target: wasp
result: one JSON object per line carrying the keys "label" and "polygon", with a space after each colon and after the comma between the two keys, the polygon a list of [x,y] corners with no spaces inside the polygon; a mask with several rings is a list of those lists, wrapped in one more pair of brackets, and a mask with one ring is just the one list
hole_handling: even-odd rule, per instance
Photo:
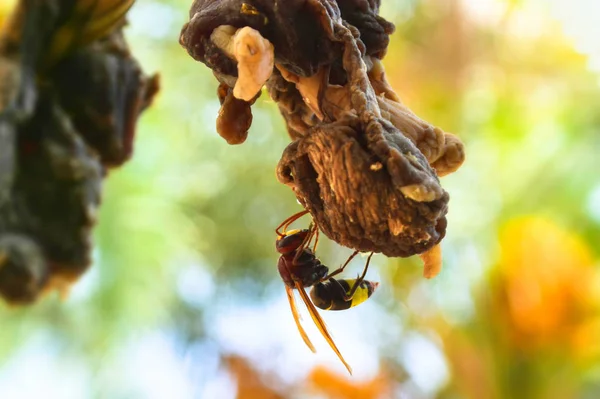
{"label": "wasp", "polygon": [[[356,279],[346,280],[332,278],[342,272],[359,251],[354,252],[341,267],[330,273],[328,267],[322,264],[315,254],[319,234],[317,226],[311,223],[308,229],[286,231],[288,227],[296,220],[309,212],[305,210],[294,215],[284,221],[276,230],[277,235],[276,248],[281,255],[278,261],[278,270],[285,285],[287,296],[296,325],[304,342],[312,352],[316,351],[300,322],[300,318],[294,296],[294,288],[298,291],[313,321],[327,342],[351,375],[353,371],[341,354],[329,332],[315,305],[325,310],[341,310],[356,306],[368,299],[373,293],[379,284],[364,280],[373,252],[368,256],[362,275]],[[308,287],[313,287],[310,293],[311,300],[304,289]],[[309,247],[314,236],[314,246]]]}

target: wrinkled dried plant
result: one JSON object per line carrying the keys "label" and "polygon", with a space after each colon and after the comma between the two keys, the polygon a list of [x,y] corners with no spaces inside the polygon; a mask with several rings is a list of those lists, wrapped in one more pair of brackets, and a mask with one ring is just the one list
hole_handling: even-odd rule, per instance
{"label": "wrinkled dried plant", "polygon": [[441,268],[440,240],[445,236],[448,195],[441,186],[438,177],[457,171],[464,159],[463,145],[458,138],[421,119],[405,106],[387,81],[382,61],[395,26],[378,16],[380,0],[289,0],[282,8],[280,2],[271,0],[195,0],[190,11],[190,20],[183,28],[180,40],[191,56],[207,65],[220,83],[219,96],[222,106],[217,123],[217,131],[231,144],[243,144],[252,121],[251,107],[264,83],[285,120],[292,142],[284,151],[277,169],[278,180],[292,188],[300,203],[309,211],[320,230],[339,244],[361,251],[371,251],[404,258],[418,253],[424,261],[424,275],[429,278],[435,276]]}

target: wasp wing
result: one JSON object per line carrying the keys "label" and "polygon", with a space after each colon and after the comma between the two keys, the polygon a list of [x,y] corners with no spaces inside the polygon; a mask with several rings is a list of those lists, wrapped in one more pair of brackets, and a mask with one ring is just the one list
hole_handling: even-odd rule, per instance
{"label": "wasp wing", "polygon": [[312,343],[308,337],[300,322],[300,316],[297,309],[293,291],[294,290],[286,285],[286,291],[290,305],[291,310],[297,327],[300,334],[305,343],[314,354],[316,351]]}
{"label": "wasp wing", "polygon": [[347,369],[350,374],[352,374],[352,370],[349,364],[344,359],[329,333],[325,324],[313,303],[311,301],[303,287],[300,282],[296,281],[295,282],[296,287],[299,292],[301,297],[308,309],[312,319],[317,327],[332,349]]}

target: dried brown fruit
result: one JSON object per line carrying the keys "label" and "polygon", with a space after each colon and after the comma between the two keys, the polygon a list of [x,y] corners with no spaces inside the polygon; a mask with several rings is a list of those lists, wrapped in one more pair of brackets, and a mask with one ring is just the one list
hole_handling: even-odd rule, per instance
{"label": "dried brown fruit", "polygon": [[270,76],[272,72],[274,64],[274,53],[273,46],[268,40],[261,36],[259,32],[249,27],[237,29],[235,27],[227,25],[222,25],[213,31],[210,37],[213,43],[222,50],[230,57],[236,60],[237,64],[237,77],[233,89],[233,95],[238,99],[249,101],[256,97]]}
{"label": "dried brown fruit", "polygon": [[[30,303],[48,289],[59,288],[63,293],[90,266],[91,235],[100,203],[101,186],[107,167],[120,165],[131,155],[136,121],[139,115],[150,103],[158,88],[157,77],[146,78],[131,55],[120,31],[124,24],[124,15],[134,0],[80,3],[57,1],[32,2],[23,0],[19,2],[11,20],[10,28],[0,37],[0,177],[0,296],[12,304]],[[79,20],[84,12],[87,19]]]}
{"label": "dried brown fruit", "polygon": [[[276,48],[275,61],[294,73],[304,76],[311,76],[318,70],[319,66],[332,63],[340,51],[335,49],[336,44],[326,39],[322,24],[315,16],[319,11],[314,8],[320,2],[313,0],[285,0],[285,6],[271,0],[195,0],[190,9],[190,20],[182,29],[180,42],[194,59],[199,60],[218,73],[237,77],[237,72],[233,66],[232,59],[209,38],[212,32],[220,26],[227,25],[237,28],[249,27],[257,31]],[[330,9],[340,14],[336,6]]]}
{"label": "dried brown fruit", "polygon": [[423,155],[404,135],[389,122],[377,115],[376,102],[366,74],[366,66],[362,62],[360,52],[349,30],[338,24],[335,32],[344,43],[344,68],[348,75],[348,96],[357,115],[350,114],[344,119],[329,123],[320,123],[308,130],[306,134],[287,147],[278,166],[278,177],[282,182],[292,186],[299,200],[311,213],[322,231],[338,243],[357,250],[381,252],[389,256],[408,256],[426,251],[439,242],[445,235],[448,195],[440,186],[436,175]]}
{"label": "dried brown fruit", "polygon": [[221,84],[218,89],[218,96],[221,104],[221,108],[218,115],[216,125],[216,129],[220,136],[224,138],[228,143],[233,145],[243,143],[246,139],[253,119],[251,108],[252,103],[236,98],[233,94],[233,89],[225,84]]}
{"label": "dried brown fruit", "polygon": [[385,56],[389,42],[389,36],[395,31],[395,26],[378,15],[380,6],[380,0],[337,0],[338,5],[343,19],[350,25],[357,28],[360,33],[359,40],[364,43],[366,50],[366,54],[381,59]]}
{"label": "dried brown fruit", "polygon": [[281,73],[276,69],[267,83],[268,92],[271,98],[277,103],[279,110],[283,117],[287,127],[288,133],[292,140],[297,139],[305,135],[307,130],[320,121],[303,100],[302,96],[294,84],[284,79]]}
{"label": "dried brown fruit", "polygon": [[[421,253],[425,264],[425,275],[432,278],[441,268],[440,240],[445,236],[448,195],[440,185],[438,177],[455,171],[464,161],[464,148],[459,139],[421,119],[405,106],[387,81],[382,63],[394,26],[379,16],[380,0],[289,0],[284,8],[269,0],[195,0],[190,13],[190,21],[183,28],[180,42],[194,58],[210,67],[223,87],[233,87],[239,82],[238,64],[230,45],[233,35],[249,26],[274,47],[274,68],[266,84],[270,96],[277,104],[293,141],[286,149],[278,166],[278,179],[293,188],[298,199],[311,213],[320,230],[340,244],[362,251],[375,251],[391,256],[408,256]],[[250,105],[232,103],[222,109],[218,119],[219,130],[229,130],[225,136],[242,137],[250,123]],[[228,100],[227,92],[221,89],[222,105]],[[260,71],[259,83],[264,81],[264,71]],[[224,111],[235,105],[239,111]],[[242,115],[241,120],[234,120],[234,114]]]}
{"label": "dried brown fruit", "polygon": [[158,76],[146,77],[136,61],[131,55],[121,31],[117,31],[108,37],[83,48],[66,58],[54,68],[51,76],[53,88],[58,95],[61,105],[69,115],[75,127],[83,137],[88,145],[97,151],[104,166],[113,167],[123,164],[132,154],[136,123],[141,112],[149,106],[153,97],[158,91]]}
{"label": "dried brown fruit", "polygon": [[48,261],[58,263],[79,273],[88,266],[90,259],[90,251],[91,228],[95,222],[99,204],[103,171],[99,161],[89,149],[73,127],[67,115],[51,99],[41,98],[33,118],[19,131],[18,139],[17,172],[15,176],[9,213],[4,219],[8,229],[34,237],[43,250],[44,254]]}

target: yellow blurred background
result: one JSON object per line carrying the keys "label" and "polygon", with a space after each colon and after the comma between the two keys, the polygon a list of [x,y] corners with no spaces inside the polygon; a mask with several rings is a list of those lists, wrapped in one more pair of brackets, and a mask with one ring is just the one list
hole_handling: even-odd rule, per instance
{"label": "yellow blurred background", "polygon": [[[531,399],[600,398],[600,2],[589,0],[383,0],[381,15],[397,24],[384,65],[393,86],[417,115],[461,137],[466,145],[467,161],[458,172],[441,180],[451,197],[447,238],[443,241],[444,261],[442,273],[432,281],[422,279],[420,260],[374,257],[368,279],[382,282],[378,292],[363,305],[343,312],[321,312],[355,375],[350,377],[305,315],[305,326],[318,348],[314,355],[302,343],[289,310],[284,288],[277,272],[274,227],[300,208],[290,190],[276,181],[274,168],[289,139],[275,105],[265,94],[254,107],[254,122],[246,144],[230,147],[214,132],[218,105],[216,81],[208,69],[190,58],[177,42],[181,26],[186,21],[190,0],[138,0],[130,13],[127,37],[146,72],[161,72],[162,92],[140,122],[134,159],[108,177],[95,242],[94,265],[63,302],[51,295],[33,307],[21,309],[0,308],[0,398],[145,398],[268,399],[272,398]],[[324,239],[318,250],[321,261],[332,267],[343,262],[351,251]],[[365,258],[353,260],[351,274],[360,271]],[[2,1],[0,15],[5,15],[14,1]]]}

